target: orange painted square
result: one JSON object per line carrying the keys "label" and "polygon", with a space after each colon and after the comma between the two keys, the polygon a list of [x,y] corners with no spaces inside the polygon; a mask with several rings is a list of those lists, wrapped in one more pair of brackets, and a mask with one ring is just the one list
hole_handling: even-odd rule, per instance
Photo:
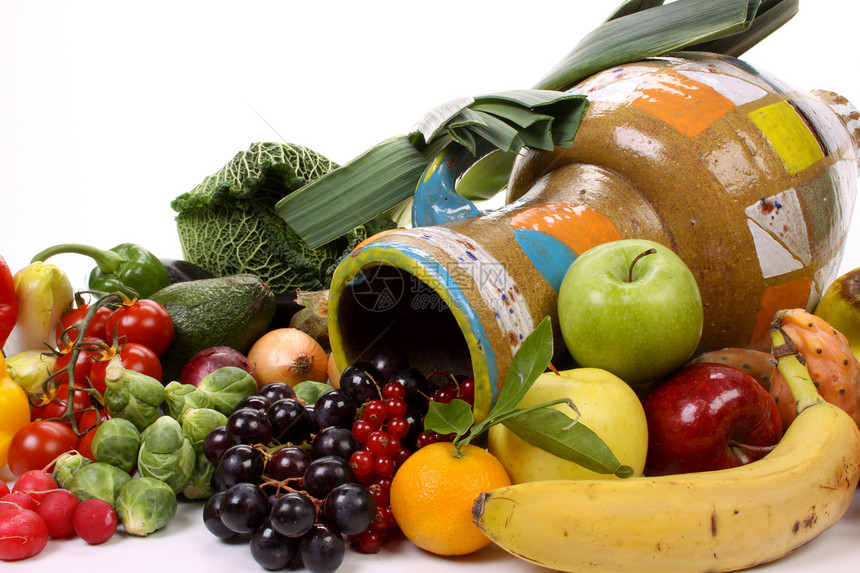
{"label": "orange painted square", "polygon": [[761,298],[758,312],[748,346],[753,349],[766,350],[771,347],[770,326],[777,311],[787,308],[804,308],[809,297],[811,282],[811,277],[803,277],[803,278],[766,289]]}
{"label": "orange painted square", "polygon": [[631,103],[671,125],[680,132],[690,137],[694,137],[735,107],[735,104],[711,87],[670,70],[654,76],[640,87],[640,95]]}

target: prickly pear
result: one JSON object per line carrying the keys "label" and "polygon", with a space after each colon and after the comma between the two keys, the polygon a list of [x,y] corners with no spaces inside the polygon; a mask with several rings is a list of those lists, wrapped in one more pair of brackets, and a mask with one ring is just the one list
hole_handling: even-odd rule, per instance
{"label": "prickly pear", "polygon": [[[851,351],[849,343],[845,336],[823,319],[803,309],[795,308],[785,310],[777,314],[777,318],[787,336],[796,346],[806,361],[809,372],[821,396],[827,401],[841,408],[847,413],[860,425],[860,363]],[[784,378],[776,370],[771,381],[770,393],[776,401],[786,429],[796,415],[795,403]]]}

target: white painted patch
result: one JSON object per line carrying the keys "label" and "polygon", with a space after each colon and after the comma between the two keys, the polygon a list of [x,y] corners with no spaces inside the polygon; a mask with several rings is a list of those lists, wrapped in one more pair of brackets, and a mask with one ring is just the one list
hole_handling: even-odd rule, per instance
{"label": "white painted patch", "polygon": [[745,214],[761,228],[765,230],[784,246],[791,254],[805,265],[811,261],[811,253],[804,215],[795,190],[790,189],[763,199],[745,208]]}
{"label": "white painted patch", "polygon": [[766,96],[767,92],[763,89],[744,80],[734,77],[719,73],[678,69],[677,71],[683,75],[697,82],[701,83],[710,87],[722,95],[737,106],[740,106],[760,99]]}
{"label": "white painted patch", "polygon": [[778,276],[803,268],[802,262],[797,259],[770,234],[751,220],[747,220],[748,226],[752,235],[763,278]]}

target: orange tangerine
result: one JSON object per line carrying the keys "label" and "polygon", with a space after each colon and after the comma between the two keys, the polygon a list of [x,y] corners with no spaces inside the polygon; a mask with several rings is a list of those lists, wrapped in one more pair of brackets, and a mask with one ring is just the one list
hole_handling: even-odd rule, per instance
{"label": "orange tangerine", "polygon": [[491,541],[473,524],[472,507],[479,494],[512,483],[501,462],[485,449],[470,444],[461,447],[459,451],[449,442],[435,442],[416,450],[395,473],[390,490],[390,506],[397,524],[407,538],[417,546],[434,554],[450,556],[469,554],[490,545]]}

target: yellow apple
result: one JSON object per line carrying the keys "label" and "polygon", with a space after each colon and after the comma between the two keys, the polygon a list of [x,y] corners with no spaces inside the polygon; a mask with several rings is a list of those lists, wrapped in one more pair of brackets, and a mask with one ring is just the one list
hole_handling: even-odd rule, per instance
{"label": "yellow apple", "polygon": [[[520,404],[521,408],[530,407],[561,398],[571,398],[582,416],[578,419],[596,433],[609,447],[621,463],[632,467],[635,475],[640,475],[644,467],[648,446],[648,432],[645,414],[640,399],[629,385],[613,374],[600,368],[578,368],[554,373],[544,373],[537,379]],[[501,461],[514,483],[553,479],[616,478],[610,474],[599,474],[527,443],[501,424],[491,426],[488,435],[488,449]],[[575,415],[566,404],[552,406],[570,415]]]}

